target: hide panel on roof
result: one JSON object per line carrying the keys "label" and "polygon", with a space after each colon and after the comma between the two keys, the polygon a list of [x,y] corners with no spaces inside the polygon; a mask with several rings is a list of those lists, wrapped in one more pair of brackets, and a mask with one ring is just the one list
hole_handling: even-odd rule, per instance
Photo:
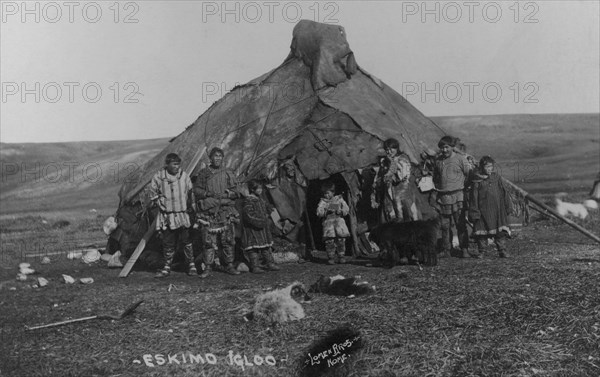
{"label": "hide panel on roof", "polygon": [[351,79],[319,93],[321,101],[329,106],[349,115],[362,129],[383,139],[396,138],[400,144],[400,149],[410,157],[414,164],[420,160],[419,154],[428,145],[435,144],[443,134],[441,130],[400,95],[383,83],[375,81],[360,69]]}
{"label": "hide panel on roof", "polygon": [[375,136],[363,131],[350,117],[332,108],[319,104],[313,113],[305,132],[280,151],[279,155],[280,159],[296,156],[298,164],[303,174],[309,179],[324,179],[333,174],[351,171],[365,167],[376,161],[381,140]]}

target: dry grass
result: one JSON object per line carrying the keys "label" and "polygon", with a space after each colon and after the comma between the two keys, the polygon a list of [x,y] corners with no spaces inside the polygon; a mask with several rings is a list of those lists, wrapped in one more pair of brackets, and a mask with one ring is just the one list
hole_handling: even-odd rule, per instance
{"label": "dry grass", "polygon": [[[600,254],[598,245],[553,220],[536,219],[509,242],[512,259],[499,259],[492,249],[480,260],[442,259],[439,266],[431,268],[412,266],[383,269],[365,266],[365,261],[343,266],[310,263],[285,265],[282,271],[259,276],[247,274],[233,277],[217,273],[205,281],[179,273],[158,282],[150,272],[135,272],[126,279],[117,279],[118,271],[67,260],[63,255],[53,256],[51,265],[40,265],[39,258],[26,258],[51,284],[43,288],[30,288],[31,282],[15,282],[16,264],[24,258],[21,253],[9,258],[4,247],[0,291],[0,371],[2,376],[293,376],[300,372],[309,346],[330,330],[348,323],[360,332],[365,345],[360,352],[352,355],[338,375],[371,376],[600,376]],[[350,299],[314,294],[312,303],[304,305],[308,317],[298,322],[275,326],[242,320],[242,314],[249,309],[252,298],[263,290],[296,280],[311,284],[320,274],[360,275],[379,289],[375,295]],[[79,237],[99,239],[98,227],[104,216],[86,216],[59,230],[32,218],[1,224],[3,243],[18,236],[25,243],[41,239],[56,243],[52,251],[60,250],[59,238]],[[119,321],[91,321],[27,332],[24,327],[105,313],[117,314],[138,298],[146,300],[131,316]],[[248,356],[250,363],[255,355],[275,357],[276,366],[240,366],[228,364],[228,351]],[[149,367],[142,361],[145,354],[175,355],[180,363]],[[217,358],[217,364],[183,363],[182,352],[197,354],[213,353]],[[96,279],[92,285],[65,285],[60,282],[61,273]],[[600,216],[597,211],[583,224],[591,230],[600,226]]]}

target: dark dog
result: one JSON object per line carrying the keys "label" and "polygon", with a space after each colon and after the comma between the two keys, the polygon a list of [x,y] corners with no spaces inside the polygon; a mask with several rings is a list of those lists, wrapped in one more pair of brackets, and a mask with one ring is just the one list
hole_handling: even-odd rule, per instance
{"label": "dark dog", "polygon": [[367,282],[361,281],[359,276],[349,278],[339,275],[328,277],[321,275],[319,279],[311,286],[309,292],[331,294],[329,295],[346,296],[354,296],[370,294],[375,292],[375,286],[369,285]]}
{"label": "dark dog", "polygon": [[437,241],[440,228],[440,218],[430,220],[399,223],[393,222],[384,224],[374,229],[369,235],[369,239],[377,244],[382,251],[382,255],[386,255],[391,267],[397,264],[403,257],[408,258],[415,257],[419,262],[429,266],[433,266],[437,265]]}

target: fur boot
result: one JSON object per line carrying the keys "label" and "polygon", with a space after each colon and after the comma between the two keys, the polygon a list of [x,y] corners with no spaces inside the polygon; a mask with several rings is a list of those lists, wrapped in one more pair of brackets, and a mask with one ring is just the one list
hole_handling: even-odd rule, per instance
{"label": "fur boot", "polygon": [[214,249],[210,248],[212,249],[207,249],[204,251],[203,260],[205,267],[203,271],[199,276],[199,277],[204,279],[205,278],[209,276],[213,266],[214,262]]}
{"label": "fur boot", "polygon": [[251,273],[260,274],[264,273],[265,272],[260,266],[260,256],[258,251],[252,250],[247,250],[246,253],[250,266],[249,267]]}
{"label": "fur boot", "polygon": [[263,259],[265,263],[264,269],[268,271],[279,271],[280,269],[281,268],[276,265],[273,257],[271,248],[264,248],[261,252]]}
{"label": "fur boot", "polygon": [[345,238],[337,238],[335,242],[337,255],[338,255],[340,264],[345,264],[346,262],[345,255],[346,251]]}
{"label": "fur boot", "polygon": [[335,259],[336,257],[336,251],[335,240],[333,239],[327,239],[325,242],[326,249],[328,260],[328,264],[332,265],[336,263]]}

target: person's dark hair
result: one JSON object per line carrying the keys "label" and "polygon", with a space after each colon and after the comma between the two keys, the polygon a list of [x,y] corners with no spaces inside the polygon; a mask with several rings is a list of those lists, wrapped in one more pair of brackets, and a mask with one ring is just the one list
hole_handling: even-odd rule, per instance
{"label": "person's dark hair", "polygon": [[258,187],[262,186],[261,182],[259,180],[255,179],[252,179],[247,182],[247,185],[249,192],[253,193]]}
{"label": "person's dark hair", "polygon": [[399,143],[397,139],[393,138],[388,138],[390,139],[385,140],[383,144],[383,148],[385,149],[394,148],[399,150]]}
{"label": "person's dark hair", "polygon": [[212,158],[215,153],[219,153],[224,156],[224,153],[223,149],[216,147],[214,147],[210,150],[209,154],[209,158],[213,159]]}
{"label": "person's dark hair", "polygon": [[333,182],[329,181],[325,182],[321,185],[321,191],[323,194],[328,191],[335,193],[335,185]]}
{"label": "person's dark hair", "polygon": [[181,162],[181,158],[175,153],[169,153],[165,158],[165,163],[168,164],[172,162]]}
{"label": "person's dark hair", "polygon": [[485,165],[488,164],[495,164],[495,160],[490,156],[484,156],[480,159],[479,166],[482,172],[483,170]]}
{"label": "person's dark hair", "polygon": [[456,140],[454,137],[447,135],[445,136],[443,136],[438,143],[438,148],[442,148],[443,146],[447,145],[451,147],[455,147],[456,145]]}

